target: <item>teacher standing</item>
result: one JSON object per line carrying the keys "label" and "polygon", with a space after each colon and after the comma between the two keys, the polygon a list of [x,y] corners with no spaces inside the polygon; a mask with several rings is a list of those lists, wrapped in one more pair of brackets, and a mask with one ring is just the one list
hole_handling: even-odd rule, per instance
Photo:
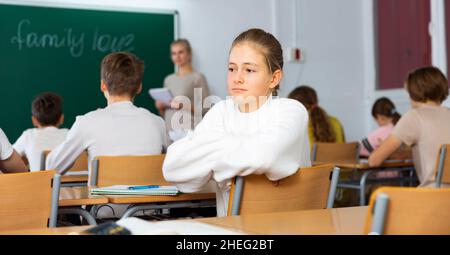
{"label": "teacher standing", "polygon": [[[192,66],[192,49],[187,39],[178,39],[171,43],[171,58],[173,62],[177,67],[177,72],[166,77],[164,81],[164,87],[169,89],[172,93],[174,98],[169,106],[159,101],[156,101],[156,107],[164,118],[169,132],[179,129],[193,129],[197,123],[194,123],[194,111],[202,113],[204,108],[194,109],[194,105],[200,105],[199,102],[194,102],[194,99],[198,100],[202,100],[209,95],[208,85],[204,75],[194,70]],[[196,93],[202,92],[199,94],[194,98],[194,88],[199,88]],[[185,104],[186,100],[189,100],[190,104]]]}

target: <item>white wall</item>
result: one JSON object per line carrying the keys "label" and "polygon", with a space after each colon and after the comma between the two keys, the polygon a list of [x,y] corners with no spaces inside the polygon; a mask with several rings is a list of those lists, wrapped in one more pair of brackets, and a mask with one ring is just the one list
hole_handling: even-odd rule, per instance
{"label": "white wall", "polygon": [[[318,91],[320,103],[330,114],[339,118],[344,125],[347,140],[359,140],[376,126],[370,115],[371,105],[376,98],[382,96],[390,96],[398,106],[402,113],[410,107],[406,93],[402,90],[379,92],[375,90],[375,71],[373,35],[372,7],[371,0],[232,0],[225,1],[219,0],[74,0],[28,0],[19,2],[66,4],[84,7],[95,6],[103,6],[119,8],[142,8],[173,9],[179,11],[180,36],[191,40],[194,52],[194,67],[206,75],[213,94],[226,97],[226,66],[230,44],[238,33],[250,27],[258,27],[274,33],[279,39],[285,50],[289,47],[299,47],[304,50],[305,61],[301,63],[285,63],[285,77],[281,86],[280,95],[285,96],[298,85],[305,84],[313,86]],[[443,0],[431,0],[434,6],[442,5]],[[442,45],[442,37],[435,39],[437,45]],[[443,50],[434,54],[434,56],[441,56]],[[438,31],[442,31],[442,26],[437,26]],[[444,63],[441,58],[435,63]]]}
{"label": "white wall", "polygon": [[[336,116],[340,119],[345,129],[347,140],[359,140],[367,134],[364,97],[364,64],[362,14],[362,0],[356,0],[300,0],[295,5],[295,0],[278,1],[279,8],[277,20],[279,37],[286,48],[288,47],[297,46],[303,49],[305,54],[305,61],[300,64],[287,63],[285,70],[286,75],[281,92],[282,95],[286,95],[298,85],[306,84],[311,86],[317,90],[319,97],[319,104],[323,106],[329,114]],[[290,28],[295,21],[291,14],[296,5],[298,10],[297,22],[298,30],[297,40],[292,38],[293,34]],[[292,45],[297,41],[298,45]]]}

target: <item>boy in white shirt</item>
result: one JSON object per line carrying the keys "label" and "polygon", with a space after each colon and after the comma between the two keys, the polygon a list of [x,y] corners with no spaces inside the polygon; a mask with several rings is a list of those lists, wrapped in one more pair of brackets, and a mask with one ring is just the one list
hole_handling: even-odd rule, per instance
{"label": "boy in white shirt", "polygon": [[93,111],[78,117],[70,130],[65,141],[48,155],[46,163],[46,169],[55,169],[61,173],[67,171],[78,157],[86,149],[88,153],[89,173],[91,173],[91,162],[97,156],[149,155],[154,154],[160,154],[169,145],[164,120],[146,109],[136,107],[132,102],[135,96],[141,92],[144,67],[143,62],[131,53],[117,52],[106,55],[101,64],[101,89],[107,101],[107,107]]}
{"label": "boy in white shirt", "polygon": [[35,98],[32,103],[32,122],[35,128],[25,130],[12,147],[23,157],[26,157],[29,163],[29,167],[31,172],[43,170],[41,167],[42,153],[46,150],[52,150],[64,141],[68,131],[68,129],[60,129],[59,126],[64,122],[64,116],[62,112],[62,99],[59,95],[52,93],[42,93]]}
{"label": "boy in white shirt", "polygon": [[7,137],[0,127],[0,173],[12,173],[29,172],[27,167],[18,153],[14,150]]}

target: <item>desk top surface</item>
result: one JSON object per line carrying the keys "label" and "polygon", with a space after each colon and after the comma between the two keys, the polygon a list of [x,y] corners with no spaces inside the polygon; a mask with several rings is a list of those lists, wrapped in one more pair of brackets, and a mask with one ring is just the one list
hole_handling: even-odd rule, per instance
{"label": "desk top surface", "polygon": [[370,170],[375,169],[391,168],[404,167],[413,167],[414,165],[412,161],[410,160],[392,160],[383,162],[380,166],[376,167],[370,167],[367,161],[367,160],[354,161],[350,161],[342,160],[344,161],[326,162],[321,162],[317,161],[313,162],[313,165],[317,165],[330,163],[342,169]]}
{"label": "desk top surface", "polygon": [[212,224],[218,226],[228,228],[237,231],[241,231],[250,234],[270,234],[277,235],[281,234],[306,235],[362,235],[364,231],[365,219],[366,219],[368,206],[362,207],[353,207],[332,209],[312,210],[260,214],[237,216],[233,216],[199,219],[197,221]]}
{"label": "desk top surface", "polygon": [[127,204],[131,203],[136,204],[143,203],[166,202],[187,201],[216,199],[216,193],[185,193],[174,196],[153,196],[119,195],[105,195],[108,199],[110,203],[119,204]]}
{"label": "desk top surface", "polygon": [[106,204],[109,202],[108,197],[95,195],[90,195],[88,187],[85,186],[81,187],[62,187],[60,190],[59,206],[63,207],[68,206],[93,205]]}
{"label": "desk top surface", "polygon": [[[189,220],[190,221],[201,222],[210,224],[249,234],[270,234],[277,235],[281,234],[308,235],[359,235],[364,234],[364,225],[368,210],[367,206],[363,207],[355,207],[331,209],[284,212],[237,216],[220,217]],[[79,226],[77,227],[68,227],[6,231],[0,232],[0,234],[19,235],[59,235],[76,234],[92,226]]]}

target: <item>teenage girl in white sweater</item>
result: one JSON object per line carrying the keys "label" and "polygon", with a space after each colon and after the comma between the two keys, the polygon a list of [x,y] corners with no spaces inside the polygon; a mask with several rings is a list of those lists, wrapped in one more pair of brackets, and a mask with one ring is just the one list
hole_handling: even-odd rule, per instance
{"label": "teenage girl in white sweater", "polygon": [[228,67],[228,91],[231,97],[216,104],[206,115],[197,127],[184,138],[172,144],[168,149],[163,168],[164,177],[168,181],[176,184],[182,192],[195,192],[201,190],[212,178],[217,184],[217,216],[226,216],[231,179],[236,176],[245,176],[251,174],[263,174],[270,180],[275,181],[292,175],[301,167],[307,167],[311,165],[310,158],[310,149],[307,132],[308,114],[305,108],[297,101],[289,99],[280,99],[272,96],[278,88],[283,75],[282,69],[283,65],[282,49],[280,44],[274,36],[259,29],[251,29],[240,34],[234,41],[231,48]]}

